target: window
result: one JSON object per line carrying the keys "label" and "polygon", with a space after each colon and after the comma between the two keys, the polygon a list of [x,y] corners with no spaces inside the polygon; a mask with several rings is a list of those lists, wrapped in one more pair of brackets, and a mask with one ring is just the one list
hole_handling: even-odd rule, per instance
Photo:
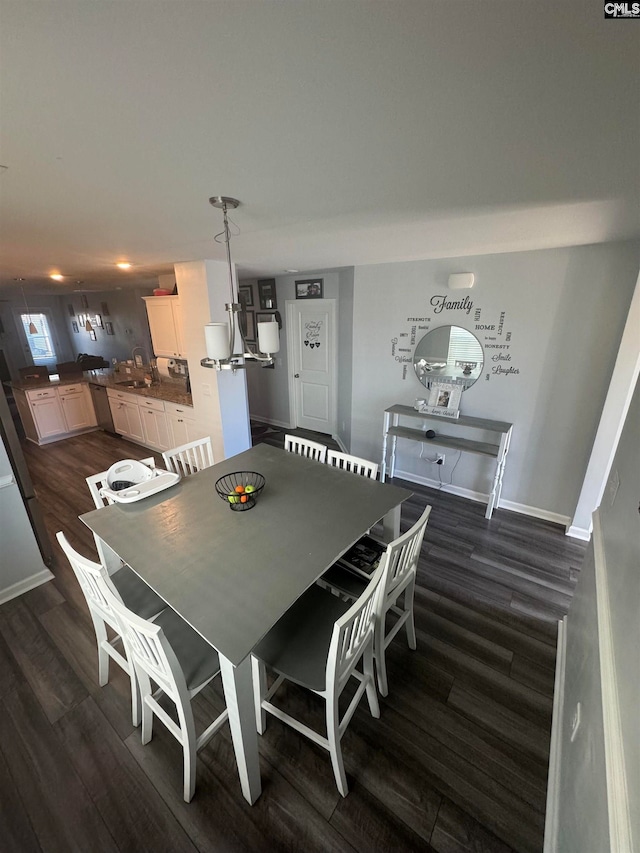
{"label": "window", "polygon": [[[42,313],[34,313],[28,314],[22,313],[20,317],[22,325],[32,356],[35,365],[55,365],[57,361],[57,357],[47,316]],[[35,333],[29,331],[31,322],[35,325],[36,329]]]}

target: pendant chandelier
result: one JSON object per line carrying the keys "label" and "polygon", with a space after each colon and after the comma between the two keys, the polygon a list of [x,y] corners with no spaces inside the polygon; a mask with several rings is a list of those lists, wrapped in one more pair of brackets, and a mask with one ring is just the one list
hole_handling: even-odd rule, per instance
{"label": "pendant chandelier", "polygon": [[[250,365],[270,366],[274,363],[273,354],[278,352],[280,348],[278,323],[273,316],[273,322],[261,322],[257,323],[258,351],[254,352],[246,342],[242,324],[239,320],[239,316],[243,309],[238,299],[237,285],[234,280],[230,249],[230,232],[227,211],[238,207],[240,203],[237,199],[223,196],[215,196],[208,199],[211,205],[223,211],[223,230],[213,239],[225,243],[228,269],[230,300],[225,306],[228,318],[226,323],[210,323],[205,325],[205,337],[207,358],[201,360],[202,366],[219,370],[231,370],[244,369]],[[238,331],[242,352],[235,352],[236,330]]]}

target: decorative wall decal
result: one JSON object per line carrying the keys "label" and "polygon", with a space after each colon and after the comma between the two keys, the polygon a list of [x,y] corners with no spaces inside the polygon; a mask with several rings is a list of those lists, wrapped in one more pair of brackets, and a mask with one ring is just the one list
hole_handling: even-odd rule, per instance
{"label": "decorative wall decal", "polygon": [[[507,326],[507,311],[500,311],[492,316],[484,308],[475,305],[468,295],[461,299],[452,299],[447,295],[434,295],[430,300],[433,316],[407,316],[406,327],[390,337],[390,356],[402,369],[401,379],[406,380],[408,376],[416,372],[409,367],[413,366],[415,348],[426,333],[438,327],[453,323],[469,331],[478,338],[484,351],[485,361],[484,367],[485,381],[520,375],[520,367],[513,363],[514,354],[512,350],[512,333]],[[465,363],[473,361],[468,357],[459,358],[461,379],[464,378]],[[458,312],[458,316],[448,314],[448,312]],[[446,318],[443,312],[447,312]]]}
{"label": "decorative wall decal", "polygon": [[305,323],[305,334],[304,345],[314,348],[316,346],[320,346],[319,338],[324,324],[324,320],[315,320]]}

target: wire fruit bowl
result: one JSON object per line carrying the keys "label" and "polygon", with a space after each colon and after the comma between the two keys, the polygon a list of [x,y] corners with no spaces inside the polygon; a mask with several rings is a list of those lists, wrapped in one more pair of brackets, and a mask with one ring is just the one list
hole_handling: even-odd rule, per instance
{"label": "wire fruit bowl", "polygon": [[229,506],[232,511],[245,511],[254,507],[258,496],[262,491],[266,482],[264,476],[256,472],[246,471],[239,471],[227,475],[217,480],[215,486],[217,493]]}

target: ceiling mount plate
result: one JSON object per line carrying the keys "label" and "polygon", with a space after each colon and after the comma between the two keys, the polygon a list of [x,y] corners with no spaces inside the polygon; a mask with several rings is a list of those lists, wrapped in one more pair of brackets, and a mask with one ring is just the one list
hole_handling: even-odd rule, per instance
{"label": "ceiling mount plate", "polygon": [[240,201],[232,197],[218,196],[209,197],[209,203],[216,208],[221,209],[236,209],[240,205]]}

